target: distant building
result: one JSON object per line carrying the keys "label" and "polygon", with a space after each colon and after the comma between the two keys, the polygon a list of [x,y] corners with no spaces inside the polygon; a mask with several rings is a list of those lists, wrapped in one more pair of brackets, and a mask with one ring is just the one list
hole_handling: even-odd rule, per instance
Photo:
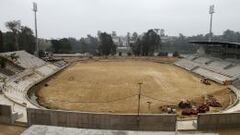
{"label": "distant building", "polygon": [[161,36],[161,41],[162,43],[171,42],[177,39],[179,37],[174,36],[170,36],[164,35],[165,36]]}

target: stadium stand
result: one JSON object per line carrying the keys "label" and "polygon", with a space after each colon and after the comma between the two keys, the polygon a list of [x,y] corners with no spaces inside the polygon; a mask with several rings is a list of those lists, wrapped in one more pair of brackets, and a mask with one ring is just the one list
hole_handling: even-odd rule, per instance
{"label": "stadium stand", "polygon": [[198,64],[186,59],[180,59],[182,60],[178,60],[175,64],[176,65],[183,68],[187,70],[191,70],[190,71],[199,66],[198,65]]}
{"label": "stadium stand", "polygon": [[211,61],[213,61],[209,58],[205,57],[199,57],[194,60],[193,61],[197,63],[205,65],[206,64]]}
{"label": "stadium stand", "polygon": [[238,79],[233,82],[233,86],[239,89],[240,91],[240,76]]}
{"label": "stadium stand", "polygon": [[227,77],[217,73],[211,71],[206,69],[201,68],[197,68],[193,70],[193,72],[200,75],[204,77],[212,80],[221,84],[225,84],[225,82],[231,81],[231,78]]}
{"label": "stadium stand", "polygon": [[54,68],[48,65],[45,65],[36,69],[35,70],[37,73],[45,77],[50,75],[53,74],[56,69],[52,69]]}
{"label": "stadium stand", "polygon": [[[43,66],[45,63],[46,65],[46,62],[42,60],[41,59],[34,56],[30,54],[25,51],[17,51],[13,52],[1,53],[0,56],[4,57],[12,61],[16,64],[22,67],[27,69],[32,68]],[[10,56],[12,56],[10,55],[14,54],[18,57],[17,60],[18,61],[13,61]]]}
{"label": "stadium stand", "polygon": [[[10,65],[16,69],[14,71],[13,69],[13,74],[4,74],[0,71],[0,76],[2,77],[6,77],[7,79],[3,88],[3,82],[2,84],[3,92],[6,97],[19,105],[36,108],[32,103],[30,103],[26,97],[27,92],[32,86],[48,77],[62,69],[50,63],[48,63],[24,51],[15,51],[17,52],[13,52],[1,53],[0,56],[5,58],[12,62],[14,64]],[[11,55],[13,54],[18,58],[13,60],[12,61]]]}
{"label": "stadium stand", "polygon": [[185,57],[186,59],[191,61],[196,59],[200,56],[196,55],[189,55]]}
{"label": "stadium stand", "polygon": [[188,56],[175,62],[175,66],[176,65],[185,69],[193,72],[200,75],[213,80],[217,82],[222,84],[225,82],[235,80],[240,74],[240,67],[239,60],[227,59],[223,59],[206,55],[205,56],[201,56],[193,55],[192,56]]}

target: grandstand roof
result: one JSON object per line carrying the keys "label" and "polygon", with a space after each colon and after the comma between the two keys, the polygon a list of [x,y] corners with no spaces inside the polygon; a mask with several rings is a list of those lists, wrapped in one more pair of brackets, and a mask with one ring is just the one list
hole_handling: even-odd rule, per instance
{"label": "grandstand roof", "polygon": [[240,46],[240,43],[236,42],[232,42],[220,41],[190,41],[189,43],[197,44],[202,45],[217,45],[215,46],[229,45]]}

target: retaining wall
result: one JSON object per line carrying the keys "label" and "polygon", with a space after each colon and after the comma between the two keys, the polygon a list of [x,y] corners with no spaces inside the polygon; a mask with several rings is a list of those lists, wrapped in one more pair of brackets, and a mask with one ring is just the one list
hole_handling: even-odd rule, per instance
{"label": "retaining wall", "polygon": [[9,124],[14,123],[14,122],[17,118],[17,113],[12,114],[12,111],[11,106],[5,105],[0,105],[0,123],[4,123]]}
{"label": "retaining wall", "polygon": [[219,114],[199,114],[198,116],[197,125],[197,129],[200,130],[218,129],[231,128],[240,128],[240,113],[223,113]]}
{"label": "retaining wall", "polygon": [[175,131],[176,127],[176,115],[141,115],[140,118],[140,122],[138,122],[138,118],[137,115],[125,114],[113,114],[89,113],[75,112],[59,111],[53,110],[39,109],[27,108],[28,125],[30,126],[34,124],[37,125],[45,125],[62,126],[66,127],[87,128],[103,129],[124,130],[132,130],[155,131]]}

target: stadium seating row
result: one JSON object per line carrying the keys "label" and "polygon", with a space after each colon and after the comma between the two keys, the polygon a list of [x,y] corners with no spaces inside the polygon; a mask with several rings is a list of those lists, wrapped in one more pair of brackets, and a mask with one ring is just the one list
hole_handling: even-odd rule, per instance
{"label": "stadium seating row", "polygon": [[26,98],[26,94],[29,88],[31,87],[42,80],[50,76],[56,72],[60,70],[60,68],[52,64],[46,62],[24,51],[17,51],[15,52],[1,53],[0,56],[7,57],[10,61],[11,59],[10,55],[13,54],[18,57],[16,62],[14,61],[16,65],[17,65],[24,68],[24,70],[12,76],[7,76],[7,79],[4,85],[3,94],[4,92],[5,96],[15,102],[24,106],[29,106],[34,107]]}
{"label": "stadium seating row", "polygon": [[240,77],[235,81],[233,82],[233,86],[234,86],[240,90]]}
{"label": "stadium seating row", "polygon": [[240,65],[239,61],[235,60],[225,60],[208,56],[203,56],[191,55],[179,60],[174,64],[185,69],[193,72],[200,75],[213,80],[222,84],[228,81],[235,80],[239,75],[240,77]]}
{"label": "stadium seating row", "polygon": [[54,73],[56,69],[55,69],[52,67],[48,65],[45,65],[41,67],[35,69],[36,72],[45,77]]}
{"label": "stadium seating row", "polygon": [[182,60],[178,60],[175,64],[176,65],[183,68],[187,70],[191,70],[190,71],[199,66],[198,65],[198,64],[186,59],[180,59]]}
{"label": "stadium seating row", "polygon": [[13,52],[1,53],[0,56],[2,56],[8,58],[9,60],[13,60],[10,57],[10,55],[15,54],[15,56],[19,57],[17,59],[17,61],[15,61],[15,63],[22,67],[27,69],[32,68],[39,67],[45,64],[46,64],[46,62],[37,57],[34,56],[30,54],[25,51],[17,51]]}
{"label": "stadium seating row", "polygon": [[231,81],[231,78],[227,77],[217,73],[213,72],[212,71],[201,68],[197,68],[193,70],[193,72],[200,75],[210,79],[221,84],[223,84],[228,81]]}

